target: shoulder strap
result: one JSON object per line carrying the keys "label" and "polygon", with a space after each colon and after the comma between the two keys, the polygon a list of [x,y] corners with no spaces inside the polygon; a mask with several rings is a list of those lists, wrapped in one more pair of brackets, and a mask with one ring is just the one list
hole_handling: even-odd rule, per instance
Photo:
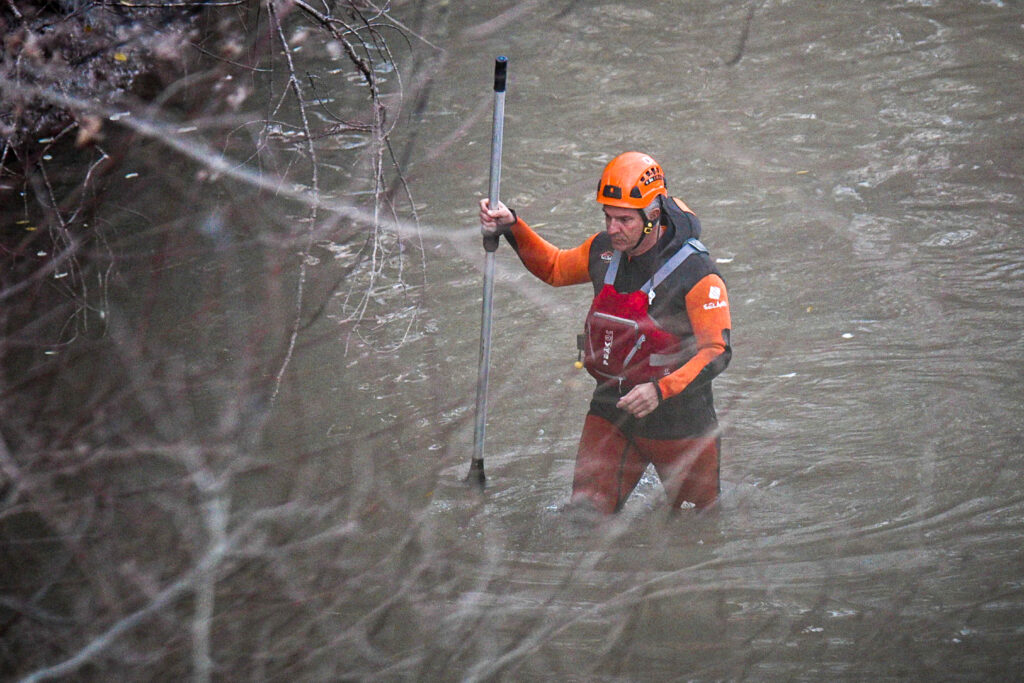
{"label": "shoulder strap", "polygon": [[604,280],[604,284],[609,285],[613,285],[617,275],[617,271],[621,260],[622,252],[615,250],[611,260],[607,268]]}
{"label": "shoulder strap", "polygon": [[696,238],[691,238],[685,242],[683,246],[659,268],[651,278],[641,287],[641,291],[648,293],[660,284],[690,256],[695,253],[709,253],[706,247]]}

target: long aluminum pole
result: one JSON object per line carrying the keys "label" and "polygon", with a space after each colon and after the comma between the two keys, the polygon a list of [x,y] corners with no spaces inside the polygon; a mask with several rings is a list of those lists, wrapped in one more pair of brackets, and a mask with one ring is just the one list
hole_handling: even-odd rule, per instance
{"label": "long aluminum pole", "polygon": [[[484,469],[483,455],[486,427],[487,398],[489,375],[489,363],[491,347],[492,306],[495,264],[495,255],[499,242],[497,236],[484,236],[483,243],[485,254],[485,261],[480,343],[474,436],[474,446],[470,470],[467,479],[482,488],[486,480]],[[489,205],[493,208],[497,207],[499,202],[500,179],[507,67],[508,61],[503,55],[496,58],[494,76],[494,109],[490,166]]]}

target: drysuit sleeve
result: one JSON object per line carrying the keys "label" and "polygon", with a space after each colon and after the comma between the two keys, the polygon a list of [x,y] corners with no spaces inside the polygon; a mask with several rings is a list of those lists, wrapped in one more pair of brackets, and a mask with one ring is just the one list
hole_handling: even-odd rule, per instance
{"label": "drysuit sleeve", "polygon": [[692,384],[697,385],[708,382],[725,369],[731,358],[730,336],[731,322],[727,293],[724,282],[717,274],[711,273],[697,282],[685,296],[686,311],[692,328],[697,349],[696,354],[678,370],[658,381],[658,386],[663,399],[678,394]]}
{"label": "drysuit sleeve", "polygon": [[592,236],[581,245],[568,249],[561,249],[549,243],[532,230],[522,219],[517,217],[516,223],[505,234],[509,242],[527,269],[542,281],[554,286],[563,286],[589,282],[589,255],[591,243],[596,236]]}

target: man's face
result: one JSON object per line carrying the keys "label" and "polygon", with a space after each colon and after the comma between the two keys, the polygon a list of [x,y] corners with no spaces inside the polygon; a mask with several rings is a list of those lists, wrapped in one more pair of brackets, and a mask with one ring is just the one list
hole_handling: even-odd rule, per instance
{"label": "man's face", "polygon": [[643,227],[643,221],[638,211],[633,209],[609,206],[603,206],[606,229],[612,241],[612,246],[615,250],[624,251],[633,247],[641,238]]}

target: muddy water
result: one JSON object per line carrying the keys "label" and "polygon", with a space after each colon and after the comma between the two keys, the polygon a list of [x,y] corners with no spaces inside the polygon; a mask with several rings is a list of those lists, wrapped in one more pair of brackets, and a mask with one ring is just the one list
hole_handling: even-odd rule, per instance
{"label": "muddy water", "polygon": [[[218,604],[259,619],[250,646],[274,651],[304,617],[309,649],[287,675],[510,680],[1010,679],[1024,671],[1024,496],[1021,492],[1024,244],[1024,9],[1016,2],[720,2],[578,3],[524,3],[492,32],[478,30],[497,10],[439,3],[428,38],[446,49],[429,101],[395,140],[413,145],[407,170],[419,217],[425,227],[421,277],[375,293],[378,319],[355,334],[345,322],[355,295],[339,283],[346,246],[320,243],[308,260],[307,298],[327,303],[302,333],[260,442],[265,466],[237,476],[234,525],[264,504],[316,502],[318,511],[300,519],[298,545],[273,557],[263,598],[243,610],[226,594]],[[730,290],[735,360],[715,385],[724,438],[722,508],[708,517],[666,514],[656,478],[646,476],[621,515],[596,527],[561,513],[592,381],[573,368],[575,335],[589,303],[585,288],[548,289],[525,274],[506,245],[499,251],[486,465],[490,485],[481,497],[462,485],[471,452],[482,268],[472,207],[487,187],[491,67],[496,53],[510,58],[502,197],[553,243],[572,247],[602,226],[592,191],[604,162],[625,149],[647,149],[665,166],[671,191],[695,209]],[[224,309],[196,329],[171,305],[146,320],[189,354],[210,355],[196,402],[216,403],[228,384],[250,371],[236,351],[272,342],[276,368],[288,335],[252,330],[289,328],[296,273],[244,253],[223,259],[226,215],[197,208],[180,220],[199,223],[214,246],[205,253],[175,252],[168,263],[138,262],[161,296],[217,297]],[[214,647],[212,658],[228,668],[238,655]],[[468,133],[434,157],[437,145],[468,125]],[[146,311],[151,301],[123,301],[127,310]],[[254,214],[295,211],[267,204]],[[253,338],[225,342],[234,329]]]}
{"label": "muddy water", "polygon": [[[1013,677],[1023,671],[1024,615],[1022,381],[1024,146],[1024,13],[1016,3],[916,2],[852,3],[769,2],[765,3],[648,3],[639,9],[611,4],[536,7],[488,40],[457,46],[443,75],[451,95],[432,125],[448,131],[486,94],[490,54],[508,53],[513,73],[508,97],[503,197],[554,243],[571,247],[601,225],[591,188],[605,160],[627,148],[648,149],[665,165],[671,190],[695,208],[731,291],[735,360],[715,384],[725,431],[722,510],[714,519],[664,518],[657,482],[645,479],[619,524],[596,536],[566,531],[556,509],[565,498],[589,383],[572,369],[574,333],[588,302],[585,290],[548,290],[524,275],[508,249],[500,253],[487,459],[492,488],[468,528],[491,547],[478,595],[471,596],[501,655],[511,648],[509,669],[540,678],[550,671],[583,679],[736,678]],[[449,354],[439,369],[470,406],[478,297],[475,264],[435,261],[431,277]],[[472,143],[429,166],[426,217],[436,224],[472,225],[471,201],[486,190],[486,120]],[[433,503],[442,527],[465,494],[447,488]],[[446,454],[469,447],[465,427],[446,446]]]}

